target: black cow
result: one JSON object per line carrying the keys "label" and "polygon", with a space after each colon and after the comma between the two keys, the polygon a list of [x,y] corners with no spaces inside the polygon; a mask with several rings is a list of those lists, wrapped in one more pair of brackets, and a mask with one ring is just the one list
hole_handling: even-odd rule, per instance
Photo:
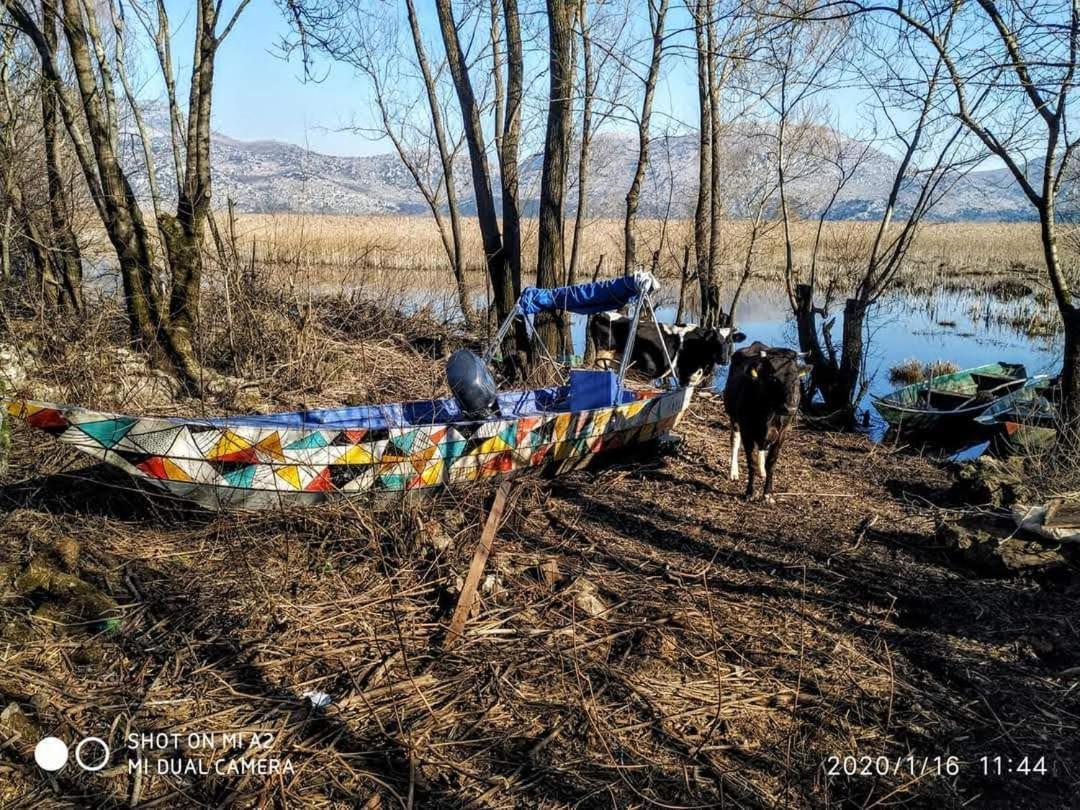
{"label": "black cow", "polygon": [[798,411],[801,395],[800,378],[811,370],[802,363],[802,355],[790,349],[772,348],[756,341],[734,353],[724,393],[725,406],[731,423],[731,457],[730,480],[739,480],[738,457],[740,442],[745,447],[748,469],[746,499],[752,498],[756,472],[765,479],[763,498],[771,503],[775,464],[785,437]]}
{"label": "black cow", "polygon": [[[730,361],[733,344],[747,339],[744,334],[731,328],[707,329],[691,324],[660,324],[659,333],[656,324],[642,321],[639,325],[631,356],[632,367],[651,378],[659,377],[669,368],[664,353],[664,344],[676,371],[680,385],[698,385],[712,373],[716,365],[725,365]],[[595,344],[598,361],[613,363],[621,356],[628,341],[632,319],[615,312],[604,312],[593,317],[590,322],[590,334]]]}

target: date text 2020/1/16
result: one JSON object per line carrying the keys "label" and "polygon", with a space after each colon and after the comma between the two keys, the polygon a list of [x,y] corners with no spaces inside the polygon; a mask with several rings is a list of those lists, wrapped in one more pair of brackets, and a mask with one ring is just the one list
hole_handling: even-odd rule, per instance
{"label": "date text 2020/1/16", "polygon": [[826,775],[830,777],[851,776],[884,776],[902,774],[917,776],[934,774],[950,776],[959,775],[961,763],[957,756],[945,756],[921,757],[911,754],[897,757],[884,756],[855,755],[841,756],[832,755],[826,758],[823,765]]}

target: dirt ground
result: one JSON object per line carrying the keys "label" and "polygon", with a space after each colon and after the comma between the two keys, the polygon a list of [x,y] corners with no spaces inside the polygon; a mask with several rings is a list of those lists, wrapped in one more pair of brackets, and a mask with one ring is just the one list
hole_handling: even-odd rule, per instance
{"label": "dirt ground", "polygon": [[[935,519],[948,511],[946,474],[928,462],[872,445],[865,438],[799,430],[780,459],[777,505],[742,502],[741,484],[726,480],[727,442],[719,399],[700,395],[679,431],[684,441],[673,455],[623,458],[555,480],[527,479],[516,483],[466,638],[444,651],[445,626],[474,547],[490,490],[457,491],[406,503],[352,502],[264,515],[204,515],[134,490],[129,482],[18,429],[0,501],[0,709],[0,806],[480,807],[1074,807],[1080,780],[1080,598],[1075,569],[1052,576],[992,578],[958,565],[934,538]],[[100,772],[69,766],[52,776],[34,765],[33,744],[48,732],[73,743],[92,734],[108,743],[112,756]],[[87,605],[115,604],[108,622],[89,614]],[[130,734],[166,735],[128,746]]]}
{"label": "dirt ground", "polygon": [[[446,629],[491,499],[491,488],[459,489],[416,500],[357,500],[279,512],[208,514],[147,493],[127,478],[16,425],[0,486],[0,807],[825,807],[1075,807],[1080,783],[1080,578],[1075,561],[1008,576],[976,568],[942,541],[940,522],[979,513],[951,501],[945,469],[854,436],[798,428],[779,461],[776,505],[742,502],[742,483],[727,481],[728,443],[720,400],[701,391],[678,432],[683,441],[673,453],[611,457],[600,466],[557,478],[518,479],[463,640],[444,649]],[[237,380],[213,403],[175,398],[175,388],[124,345],[123,322],[108,308],[78,325],[49,324],[8,309],[1,335],[25,355],[21,393],[134,413],[268,410],[439,394],[448,335],[349,300],[301,310],[270,290],[243,304],[251,313],[232,328],[207,328],[205,356]],[[34,746],[46,734],[67,741],[73,761],[53,775],[35,765]],[[92,736],[81,757],[93,772],[74,763],[75,745]]]}

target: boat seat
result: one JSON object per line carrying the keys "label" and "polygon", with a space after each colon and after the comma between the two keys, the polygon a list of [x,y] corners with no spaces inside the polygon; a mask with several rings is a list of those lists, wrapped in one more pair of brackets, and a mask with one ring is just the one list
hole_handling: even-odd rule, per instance
{"label": "boat seat", "polygon": [[984,391],[995,390],[1003,393],[1012,390],[1021,385],[1026,381],[1022,378],[1017,378],[1011,375],[991,373],[972,373],[971,377],[976,386],[979,391]]}
{"label": "boat seat", "polygon": [[942,389],[930,389],[927,393],[927,404],[932,407],[939,409],[946,410],[954,409],[972,401],[974,398],[971,393],[946,390]]}

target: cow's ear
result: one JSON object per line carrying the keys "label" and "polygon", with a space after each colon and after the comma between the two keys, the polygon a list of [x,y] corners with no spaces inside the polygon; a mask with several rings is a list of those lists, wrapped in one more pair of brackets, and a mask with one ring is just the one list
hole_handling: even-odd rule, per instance
{"label": "cow's ear", "polygon": [[730,335],[732,343],[739,343],[744,342],[747,338],[746,334],[740,331],[735,331]]}

